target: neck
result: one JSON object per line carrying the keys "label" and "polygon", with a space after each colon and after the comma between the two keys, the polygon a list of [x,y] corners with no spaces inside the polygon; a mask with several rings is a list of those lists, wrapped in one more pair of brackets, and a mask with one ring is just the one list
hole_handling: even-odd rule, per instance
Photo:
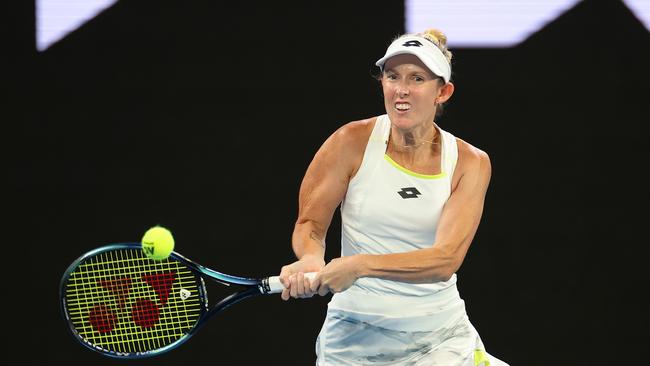
{"label": "neck", "polygon": [[421,128],[410,131],[400,131],[393,128],[390,138],[390,142],[396,150],[405,151],[413,151],[423,146],[428,147],[435,144],[438,133],[434,124],[433,123]]}

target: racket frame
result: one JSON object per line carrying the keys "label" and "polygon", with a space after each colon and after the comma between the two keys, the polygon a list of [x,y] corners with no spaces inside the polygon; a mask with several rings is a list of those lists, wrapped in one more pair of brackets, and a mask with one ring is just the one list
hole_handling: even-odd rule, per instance
{"label": "racket frame", "polygon": [[[231,306],[245,299],[260,295],[272,293],[268,278],[249,278],[230,275],[205,267],[187,258],[175,251],[170,254],[170,258],[179,261],[193,272],[196,276],[199,292],[198,296],[201,306],[201,312],[194,326],[176,341],[157,349],[147,351],[123,352],[108,350],[94,344],[83,338],[75,328],[68,314],[66,302],[66,286],[69,276],[84,262],[89,258],[108,252],[118,250],[141,250],[141,243],[116,243],[97,248],[86,253],[76,259],[65,271],[60,282],[59,295],[61,312],[73,337],[87,348],[113,358],[126,359],[135,359],[146,358],[159,355],[175,349],[187,341],[193,335],[213,316]],[[227,286],[234,285],[244,287],[240,291],[235,292],[224,298],[211,308],[209,308],[207,289],[205,279],[209,279]]]}

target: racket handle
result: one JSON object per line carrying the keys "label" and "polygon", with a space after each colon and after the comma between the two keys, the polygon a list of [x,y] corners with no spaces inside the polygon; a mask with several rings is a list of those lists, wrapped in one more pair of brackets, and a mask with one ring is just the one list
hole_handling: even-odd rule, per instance
{"label": "racket handle", "polygon": [[[280,277],[278,276],[270,276],[272,277],[268,277],[268,291],[265,292],[268,293],[279,293],[283,291],[284,287],[280,281]],[[311,272],[303,274],[306,275],[304,276],[310,279],[310,281],[313,280],[317,273],[318,272]]]}

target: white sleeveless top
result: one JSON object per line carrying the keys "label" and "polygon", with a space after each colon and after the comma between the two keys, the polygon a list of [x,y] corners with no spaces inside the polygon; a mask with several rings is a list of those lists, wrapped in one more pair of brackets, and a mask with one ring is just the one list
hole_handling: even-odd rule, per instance
{"label": "white sleeveless top", "polygon": [[[444,206],[451,193],[451,183],[458,156],[456,140],[453,135],[440,129],[442,146],[441,153],[441,173],[434,175],[418,174],[400,166],[386,154],[386,150],[392,124],[386,114],[378,117],[366,147],[363,159],[355,177],[351,180],[345,197],[341,205],[342,227],[341,256],[348,256],[358,254],[384,254],[404,252],[430,247],[435,244],[437,226]],[[333,295],[330,306],[351,302],[352,298],[365,293],[369,295],[395,295],[399,297],[427,297],[450,287],[456,287],[456,273],[447,282],[414,284],[375,278],[359,278],[349,290]],[[414,301],[420,302],[413,298],[407,303]]]}

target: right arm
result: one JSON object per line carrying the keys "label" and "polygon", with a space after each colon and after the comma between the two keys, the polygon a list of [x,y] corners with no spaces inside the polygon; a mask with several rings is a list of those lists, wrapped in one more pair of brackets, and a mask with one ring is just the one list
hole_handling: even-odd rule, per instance
{"label": "right arm", "polygon": [[347,190],[348,184],[360,165],[367,140],[372,128],[374,119],[347,123],[331,135],[323,144],[314,157],[307,170],[302,182],[299,193],[299,207],[298,216],[292,236],[292,247],[298,261],[283,267],[280,274],[280,279],[285,287],[281,296],[285,301],[290,297],[307,297],[313,295],[309,288],[309,280],[302,275],[307,272],[318,272],[325,264],[325,242],[326,234],[336,209],[343,199]]}

